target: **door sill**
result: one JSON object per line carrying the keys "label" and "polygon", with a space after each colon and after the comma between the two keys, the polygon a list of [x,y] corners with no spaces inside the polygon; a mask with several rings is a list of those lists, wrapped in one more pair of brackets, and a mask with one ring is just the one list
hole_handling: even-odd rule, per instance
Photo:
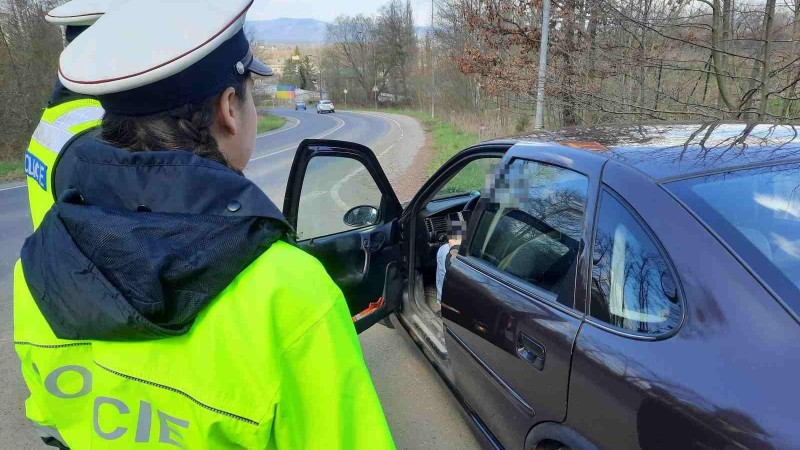
{"label": "door sill", "polygon": [[417,314],[412,314],[412,323],[421,333],[425,339],[436,351],[442,359],[447,359],[447,350],[443,342],[438,337],[423,321]]}

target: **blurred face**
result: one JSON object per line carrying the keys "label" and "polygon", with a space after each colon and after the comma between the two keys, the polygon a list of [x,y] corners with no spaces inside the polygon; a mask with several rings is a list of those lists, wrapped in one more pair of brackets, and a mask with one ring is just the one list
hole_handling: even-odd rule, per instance
{"label": "blurred face", "polygon": [[253,78],[248,78],[245,85],[245,89],[241,96],[237,95],[234,88],[230,87],[225,90],[217,101],[215,119],[212,133],[217,141],[220,150],[225,156],[230,166],[240,171],[244,170],[254,150],[257,127],[257,114],[253,96]]}

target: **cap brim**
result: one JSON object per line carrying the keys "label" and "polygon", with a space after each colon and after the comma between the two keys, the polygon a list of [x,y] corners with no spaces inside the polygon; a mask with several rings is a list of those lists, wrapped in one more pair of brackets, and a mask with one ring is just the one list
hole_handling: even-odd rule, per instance
{"label": "cap brim", "polygon": [[253,58],[249,65],[245,68],[249,71],[257,75],[268,77],[273,76],[274,74],[273,70],[264,63],[257,59]]}

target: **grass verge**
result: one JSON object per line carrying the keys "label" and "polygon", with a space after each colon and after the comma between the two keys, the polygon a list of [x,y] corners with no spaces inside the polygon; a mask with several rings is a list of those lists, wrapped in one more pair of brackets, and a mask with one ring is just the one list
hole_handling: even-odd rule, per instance
{"label": "grass verge", "polygon": [[269,114],[265,116],[259,116],[258,120],[258,124],[257,131],[259,134],[268,132],[283,127],[287,121],[284,117],[272,114]]}
{"label": "grass verge", "polygon": [[15,181],[19,181],[24,180],[24,170],[22,161],[0,161],[0,183],[5,182]]}

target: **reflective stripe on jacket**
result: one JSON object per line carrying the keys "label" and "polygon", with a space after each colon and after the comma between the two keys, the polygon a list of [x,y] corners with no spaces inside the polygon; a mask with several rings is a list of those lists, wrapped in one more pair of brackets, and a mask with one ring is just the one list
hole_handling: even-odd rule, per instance
{"label": "reflective stripe on jacket", "polygon": [[[87,449],[151,448],[222,449],[382,449],[395,448],[363,357],[343,295],[316,259],[279,240],[244,270],[198,316],[190,330],[183,335],[146,341],[71,341],[57,338],[38,308],[25,281],[21,263],[15,267],[14,296],[14,342],[22,363],[22,373],[31,394],[26,403],[26,413],[40,432],[74,450]],[[89,317],[93,311],[81,311]]]}
{"label": "reflective stripe on jacket", "polygon": [[38,227],[43,218],[54,202],[51,187],[51,174],[58,155],[68,141],[78,133],[100,125],[104,111],[98,100],[84,98],[68,101],[46,109],[37,127],[34,132],[25,156],[25,168],[27,179],[30,208],[34,230]]}

